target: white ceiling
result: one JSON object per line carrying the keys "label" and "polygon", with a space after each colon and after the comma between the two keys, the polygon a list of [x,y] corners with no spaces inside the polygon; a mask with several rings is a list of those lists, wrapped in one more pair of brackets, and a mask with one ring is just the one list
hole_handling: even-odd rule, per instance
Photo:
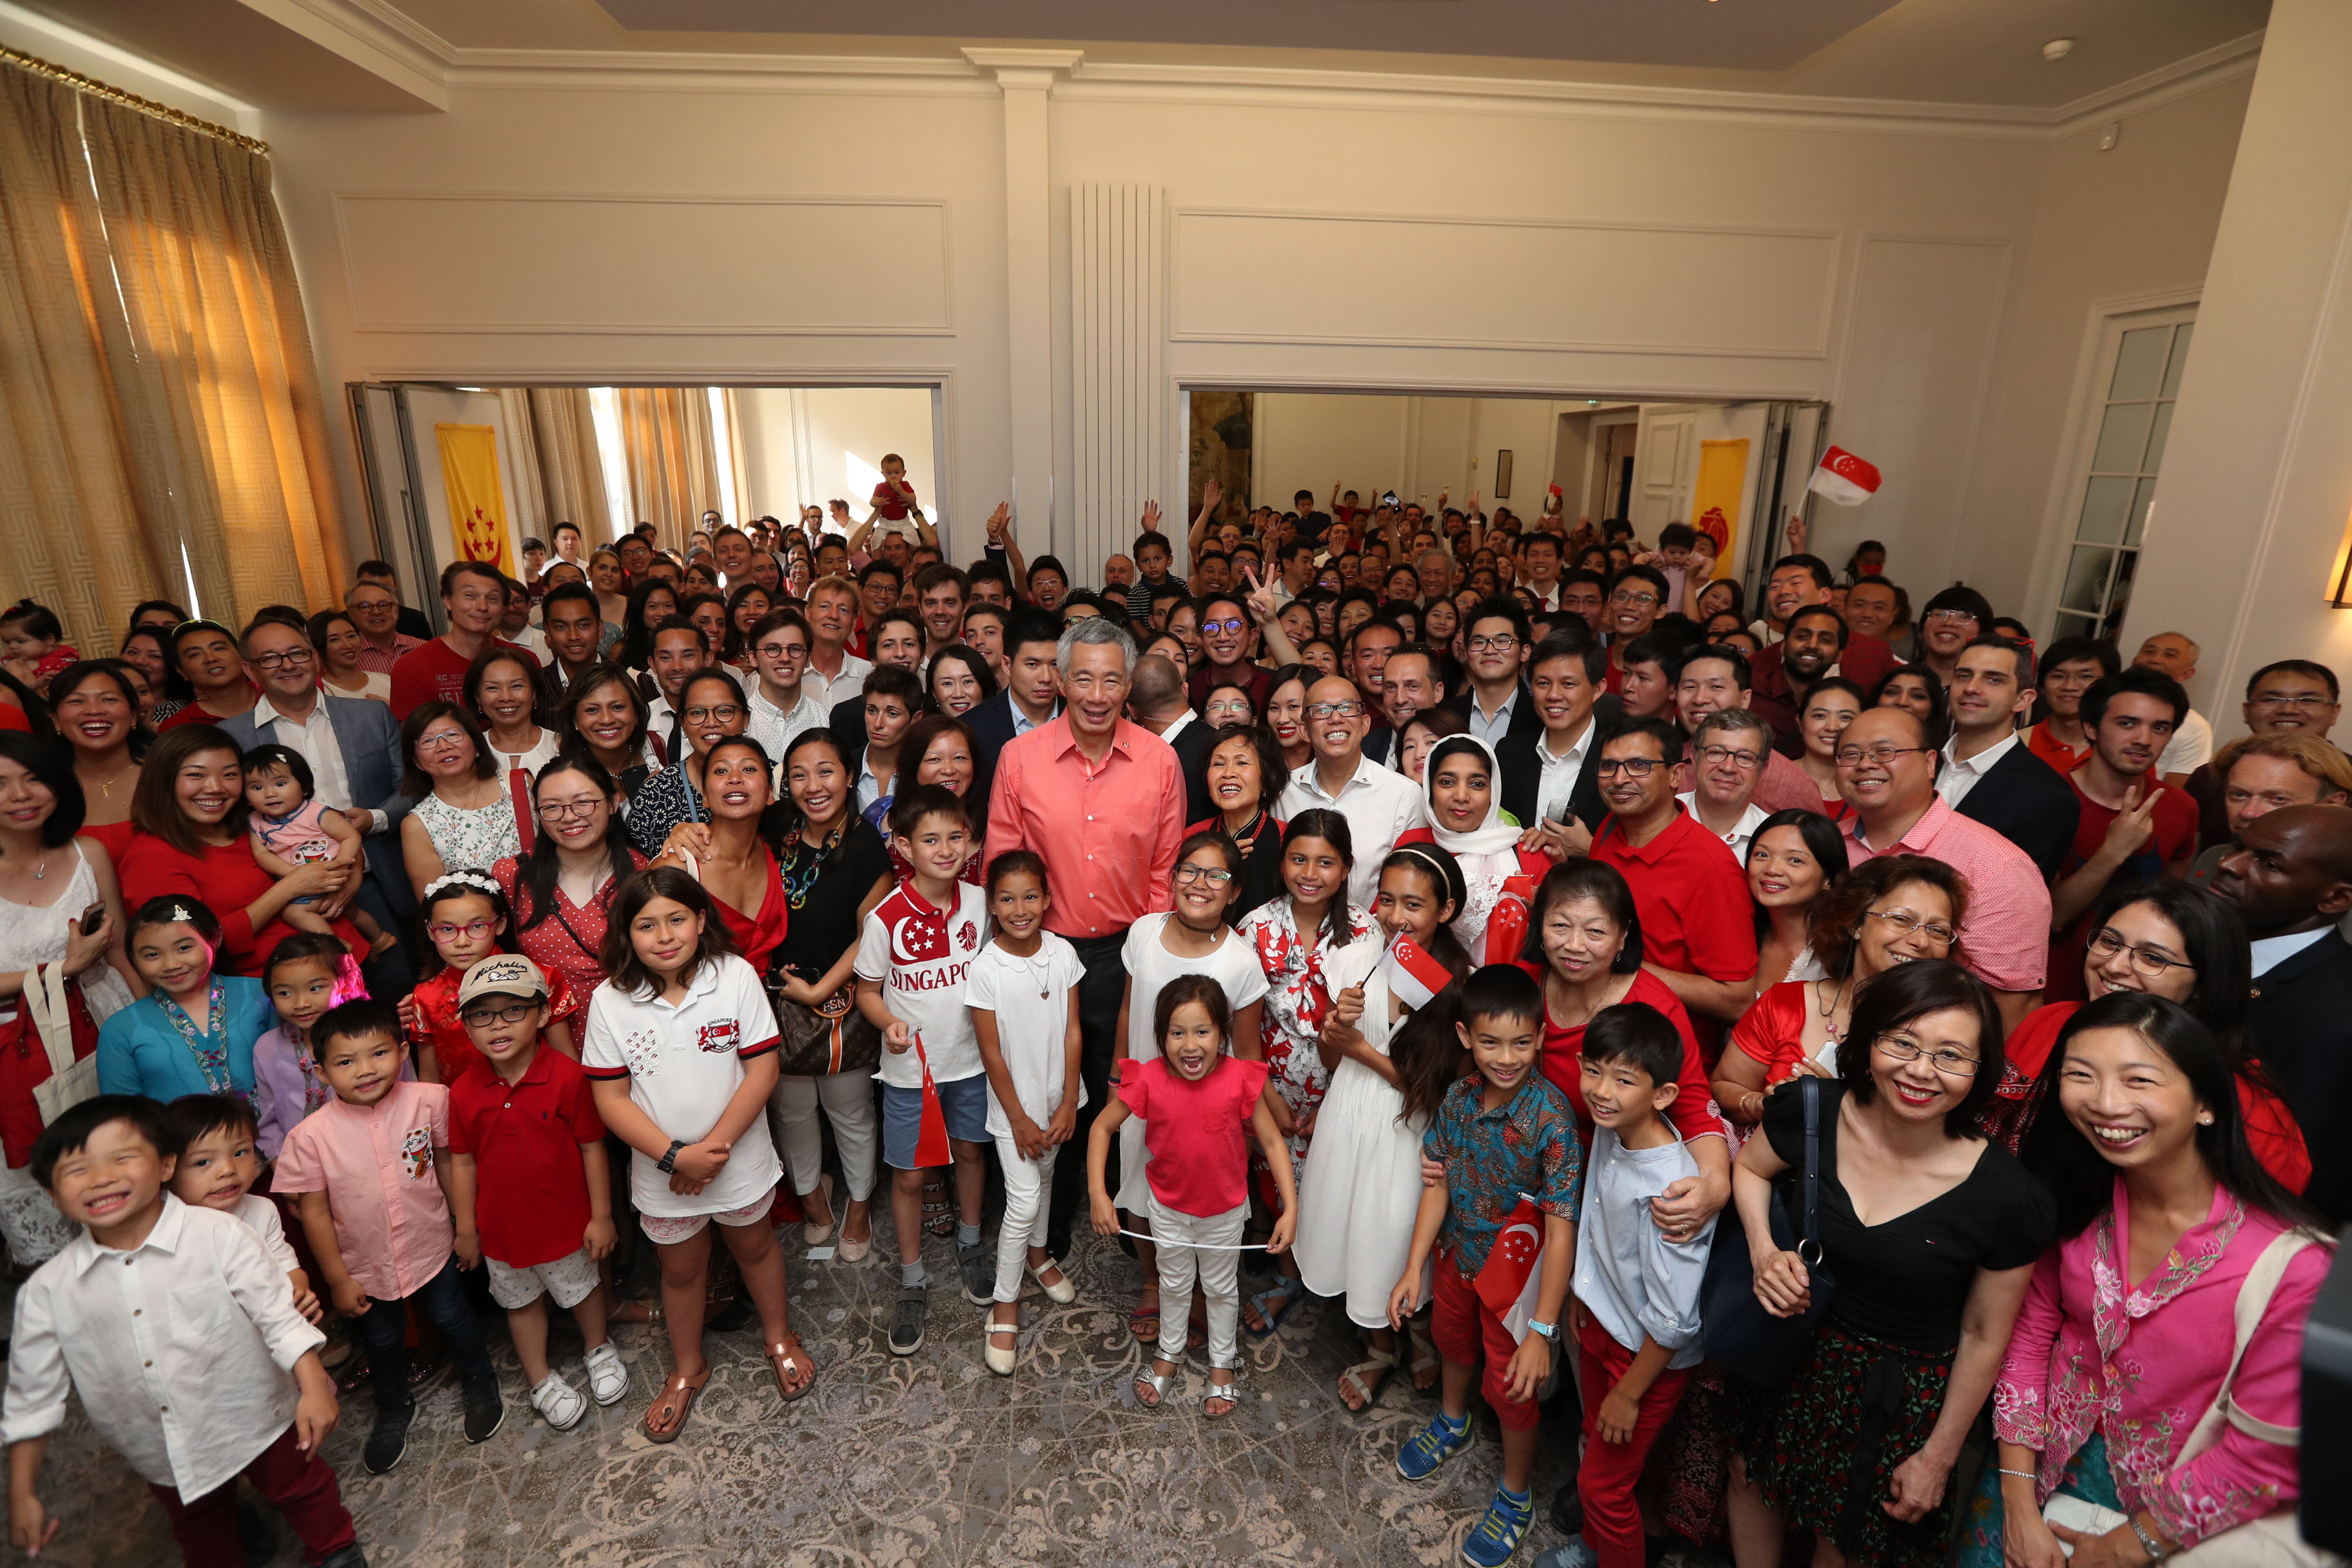
{"label": "white ceiling", "polygon": [[[24,5],[261,108],[371,111],[446,106],[369,50],[426,78],[471,62],[542,53],[698,56],[841,54],[958,58],[961,46],[1032,43],[1082,47],[1088,62],[1138,61],[1507,77],[2035,110],[2070,105],[2259,31],[2269,0],[17,0]],[[2059,36],[2076,40],[2065,60],[2045,62],[2041,46]]]}

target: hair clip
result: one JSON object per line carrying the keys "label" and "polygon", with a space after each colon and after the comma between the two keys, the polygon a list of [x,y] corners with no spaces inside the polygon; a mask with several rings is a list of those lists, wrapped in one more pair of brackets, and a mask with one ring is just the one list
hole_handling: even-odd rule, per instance
{"label": "hair clip", "polygon": [[172,920],[176,923],[186,923],[194,921],[191,912],[184,907],[175,903],[172,910]]}
{"label": "hair clip", "polygon": [[446,874],[430,881],[424,889],[424,898],[428,900],[452,888],[463,888],[493,895],[500,893],[501,889],[494,879],[478,871],[461,870]]}

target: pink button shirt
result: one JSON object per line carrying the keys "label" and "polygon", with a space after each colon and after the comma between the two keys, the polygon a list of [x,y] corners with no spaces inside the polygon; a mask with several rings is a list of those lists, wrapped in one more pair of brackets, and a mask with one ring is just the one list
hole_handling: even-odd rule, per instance
{"label": "pink button shirt", "polygon": [[434,1167],[433,1151],[448,1146],[447,1090],[444,1086],[404,1081],[373,1107],[359,1107],[337,1099],[307,1117],[288,1132],[274,1175],[273,1190],[281,1194],[322,1191],[329,1195],[337,1238],[349,1273],[373,1299],[403,1300],[428,1284],[450,1260],[454,1238],[453,1220]]}
{"label": "pink button shirt", "polygon": [[1171,878],[1185,820],[1183,779],[1175,754],[1168,743],[1125,719],[1116,724],[1109,750],[1099,765],[1089,763],[1076,745],[1066,713],[1015,739],[1000,752],[994,772],[985,843],[991,857],[1025,847],[1045,860],[1053,899],[1046,927],[1069,940],[1087,940],[1120,934],[1139,917],[1172,907]]}
{"label": "pink button shirt", "polygon": [[1959,957],[1970,970],[1997,990],[2024,993],[2041,992],[2045,983],[2053,912],[2050,893],[2032,860],[2006,837],[1950,808],[1940,797],[1933,797],[1926,814],[1893,846],[1874,847],[1864,841],[1860,816],[1849,817],[1841,825],[1853,866],[1882,854],[1908,853],[1941,860],[1960,873],[1969,888],[1967,912],[1959,935]]}

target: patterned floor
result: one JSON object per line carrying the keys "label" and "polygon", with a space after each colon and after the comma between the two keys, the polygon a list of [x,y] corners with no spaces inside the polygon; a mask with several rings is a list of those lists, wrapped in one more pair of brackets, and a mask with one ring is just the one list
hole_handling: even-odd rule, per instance
{"label": "patterned floor", "polygon": [[[1491,1494],[1501,1462],[1492,1426],[1430,1484],[1407,1484],[1393,1470],[1394,1451],[1434,1407],[1399,1375],[1367,1415],[1346,1413],[1331,1387],[1354,1342],[1334,1305],[1304,1302],[1275,1338],[1244,1342],[1244,1404],[1233,1417],[1212,1424],[1199,1415],[1206,1359],[1194,1356],[1161,1412],[1136,1407],[1128,1384],[1141,1358],[1124,1324],[1139,1272],[1116,1247],[1087,1237],[1072,1263],[1079,1301],[1057,1309],[1029,1287],[1016,1377],[991,1376],[981,1364],[982,1313],[937,1282],[953,1264],[935,1241],[929,1342],[915,1358],[893,1359],[886,1347],[898,1273],[884,1245],[863,1265],[810,1264],[790,1251],[793,1320],[821,1365],[818,1388],[787,1412],[757,1353],[757,1327],[710,1339],[715,1373],[678,1444],[652,1446],[636,1426],[666,1363],[650,1330],[624,1330],[617,1341],[636,1381],[628,1401],[559,1435],[528,1408],[511,1352],[497,1338],[510,1411],[505,1427],[484,1446],[464,1444],[455,1388],[446,1373],[425,1391],[406,1459],[390,1477],[368,1478],[357,1461],[372,1408],[363,1392],[346,1400],[344,1425],[328,1445],[371,1562],[382,1568],[511,1565],[651,1568],[751,1563],[862,1568],[900,1564],[1448,1564]],[[50,1447],[43,1494],[65,1528],[43,1563],[127,1568],[177,1561],[158,1507],[78,1417]],[[1535,1483],[1539,1516],[1562,1472],[1569,1433],[1549,1426]],[[577,1338],[559,1329],[555,1364],[583,1389]],[[1559,1536],[1539,1523],[1517,1559],[1525,1563]],[[302,1557],[288,1538],[269,1563],[292,1568]]]}

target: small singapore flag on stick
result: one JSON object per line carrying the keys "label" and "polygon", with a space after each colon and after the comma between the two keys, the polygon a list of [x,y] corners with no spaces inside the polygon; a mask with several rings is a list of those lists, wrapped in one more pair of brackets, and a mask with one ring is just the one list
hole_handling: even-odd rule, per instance
{"label": "small singapore flag on stick", "polygon": [[1402,934],[1390,946],[1381,967],[1391,993],[1411,1009],[1417,1011],[1428,1005],[1454,978],[1444,963]]}
{"label": "small singapore flag on stick", "polygon": [[1809,482],[1809,489],[1841,506],[1852,507],[1861,505],[1882,486],[1881,471],[1873,464],[1833,445],[1825,453]]}
{"label": "small singapore flag on stick", "polygon": [[1534,1307],[1540,1277],[1538,1266],[1543,1246],[1543,1217],[1531,1196],[1522,1194],[1515,1209],[1507,1219],[1473,1285],[1477,1295],[1517,1340],[1524,1340]]}

